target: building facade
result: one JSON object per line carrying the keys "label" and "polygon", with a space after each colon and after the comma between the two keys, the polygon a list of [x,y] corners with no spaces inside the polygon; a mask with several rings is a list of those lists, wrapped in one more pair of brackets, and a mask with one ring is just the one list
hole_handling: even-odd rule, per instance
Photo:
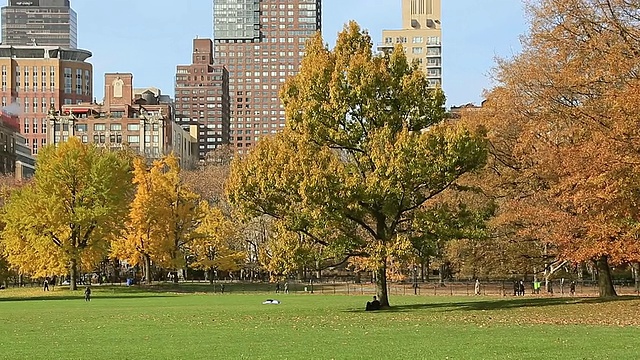
{"label": "building facade", "polygon": [[77,48],[77,15],[70,5],[70,0],[9,0],[7,6],[2,7],[1,11],[2,33],[2,45],[24,46],[31,45],[60,47],[73,49]]}
{"label": "building facade", "polygon": [[63,105],[82,103],[91,101],[93,94],[93,73],[92,65],[85,61],[92,55],[89,51],[77,49],[65,49],[58,47],[27,47],[7,46],[1,45],[0,50],[0,66],[2,77],[0,92],[1,105],[5,112],[17,115],[20,123],[20,131],[24,136],[33,154],[37,154],[38,150],[47,144],[47,115],[49,110],[52,106],[59,111]]}
{"label": "building facade", "polygon": [[175,81],[175,99],[176,121],[187,130],[192,126],[197,126],[198,152],[200,160],[204,160],[207,153],[229,142],[230,112],[229,89],[229,73],[223,65],[213,63],[213,42],[209,39],[194,39],[193,46],[192,63],[188,65],[177,65]]}
{"label": "building facade", "polygon": [[230,116],[230,142],[239,153],[243,153],[261,138],[277,132],[285,126],[285,118],[283,106],[279,98],[279,91],[286,78],[297,74],[307,39],[321,29],[321,0],[216,0],[214,4],[214,41],[216,62],[225,66],[229,72]]}
{"label": "building facade", "polygon": [[440,87],[442,83],[442,53],[441,0],[402,0],[402,28],[397,30],[383,30],[382,41],[378,46],[378,51],[392,51],[397,44],[402,44],[409,61],[417,61],[427,77],[432,87]]}
{"label": "building facade", "polygon": [[17,136],[19,133],[19,125],[16,117],[9,114],[2,113],[0,116],[0,174],[6,175],[15,173],[17,152],[16,152],[18,141]]}
{"label": "building facade", "polygon": [[15,136],[16,138],[15,153],[16,151],[15,171],[14,171],[16,180],[23,180],[28,179],[34,176],[35,172],[35,157],[32,155],[30,147],[26,145],[26,138],[22,135],[16,132]]}
{"label": "building facade", "polygon": [[84,143],[92,143],[112,149],[121,149],[128,148],[150,159],[158,159],[167,154],[174,152],[180,159],[181,166],[186,169],[194,168],[198,161],[197,140],[190,135],[190,131],[184,129],[174,121],[173,104],[165,99],[157,88],[147,88],[137,94],[133,86],[133,75],[129,73],[106,73],[105,78],[105,98],[103,104],[87,103],[63,105],[61,113],[51,112],[48,116],[48,143],[55,144],[66,141],[71,136],[78,137]]}

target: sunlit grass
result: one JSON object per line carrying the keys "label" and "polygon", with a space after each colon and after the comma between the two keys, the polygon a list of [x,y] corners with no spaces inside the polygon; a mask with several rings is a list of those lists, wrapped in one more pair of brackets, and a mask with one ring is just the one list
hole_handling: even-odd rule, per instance
{"label": "sunlit grass", "polygon": [[[74,292],[58,289],[47,294],[38,289],[3,290],[0,294],[0,359],[186,359],[241,358],[264,359],[282,358],[295,359],[427,359],[532,359],[545,358],[616,359],[635,358],[638,352],[637,339],[640,334],[640,300],[631,297],[602,303],[596,299],[548,298],[518,298],[395,296],[391,298],[394,307],[391,311],[370,313],[362,311],[369,296],[340,296],[312,294],[208,294],[195,288],[193,294],[163,288],[152,291],[137,288],[95,287],[93,300],[89,303],[84,302],[81,290]],[[281,305],[261,305],[269,297],[280,299]]]}

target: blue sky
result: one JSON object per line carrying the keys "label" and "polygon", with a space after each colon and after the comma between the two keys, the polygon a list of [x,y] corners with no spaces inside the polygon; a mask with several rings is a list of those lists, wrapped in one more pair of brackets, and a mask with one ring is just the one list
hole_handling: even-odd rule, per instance
{"label": "blue sky", "polygon": [[[190,63],[193,37],[212,37],[212,0],[72,0],[72,6],[78,14],[78,46],[93,51],[93,56],[90,60],[94,66],[94,95],[100,102],[104,92],[103,76],[104,72],[130,72],[134,74],[134,87],[156,86],[166,94],[173,95],[174,79],[176,65]],[[480,103],[483,90],[490,87],[489,71],[493,67],[495,57],[510,57],[520,50],[519,37],[527,30],[521,2],[517,0],[443,0],[443,62],[444,70],[443,86],[450,106],[471,102]],[[380,41],[382,29],[399,29],[401,22],[401,0],[323,0],[323,31],[325,39],[329,44],[333,44],[337,33],[347,21],[354,19],[364,28],[368,29],[376,43]]]}

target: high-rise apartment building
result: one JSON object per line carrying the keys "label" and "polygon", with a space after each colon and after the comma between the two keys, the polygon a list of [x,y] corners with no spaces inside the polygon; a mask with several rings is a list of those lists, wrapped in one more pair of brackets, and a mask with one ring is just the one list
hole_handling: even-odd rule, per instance
{"label": "high-rise apartment building", "polygon": [[298,72],[307,39],[321,29],[321,0],[214,0],[214,35],[216,63],[225,65],[229,72],[230,116],[230,142],[241,153],[255,144],[260,138],[277,132],[285,126],[285,115],[278,93],[285,80]]}
{"label": "high-rise apartment building", "polygon": [[32,45],[47,46],[55,46],[75,49],[77,45],[77,15],[70,5],[70,0],[9,0],[7,6],[2,7],[1,11],[2,33],[2,44],[20,46]]}
{"label": "high-rise apartment building", "polygon": [[220,64],[214,64],[213,55],[213,44],[211,39],[194,39],[193,44],[192,63],[188,65],[178,65],[176,70],[175,87],[175,98],[176,122],[186,129],[193,125],[198,125],[198,153],[200,160],[205,160],[206,154],[224,144],[229,144],[230,109],[229,94],[229,74],[226,68]]}
{"label": "high-rise apartment building", "polygon": [[62,48],[58,47],[24,46],[12,46],[0,45],[1,86],[0,93],[2,112],[13,114],[18,116],[21,132],[27,140],[33,154],[37,154],[38,149],[47,144],[46,128],[47,122],[47,115],[51,107],[57,110],[61,109],[63,105],[91,102],[93,94],[92,73],[92,65],[85,61],[93,54],[86,50]]}
{"label": "high-rise apartment building", "polygon": [[402,44],[409,61],[417,61],[427,76],[432,87],[442,86],[442,45],[441,40],[442,36],[441,21],[441,0],[402,0],[402,29],[396,30],[383,30],[382,42],[377,49],[381,51],[391,51],[398,44]]}

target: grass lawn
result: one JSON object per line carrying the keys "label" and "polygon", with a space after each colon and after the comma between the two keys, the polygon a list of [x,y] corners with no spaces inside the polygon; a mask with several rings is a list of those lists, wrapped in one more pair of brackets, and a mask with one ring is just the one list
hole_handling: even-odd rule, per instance
{"label": "grass lawn", "polygon": [[[95,287],[93,301],[85,304],[81,291],[73,292],[57,289],[46,294],[36,289],[13,289],[0,291],[0,359],[275,359],[606,359],[632,359],[640,357],[640,298],[623,298],[612,301],[573,298],[517,298],[396,296],[390,298],[394,307],[391,311],[369,313],[362,310],[369,296],[289,294],[212,294],[204,292],[179,292],[168,289],[143,290],[138,288]],[[270,296],[281,300],[281,305],[261,305]]]}

